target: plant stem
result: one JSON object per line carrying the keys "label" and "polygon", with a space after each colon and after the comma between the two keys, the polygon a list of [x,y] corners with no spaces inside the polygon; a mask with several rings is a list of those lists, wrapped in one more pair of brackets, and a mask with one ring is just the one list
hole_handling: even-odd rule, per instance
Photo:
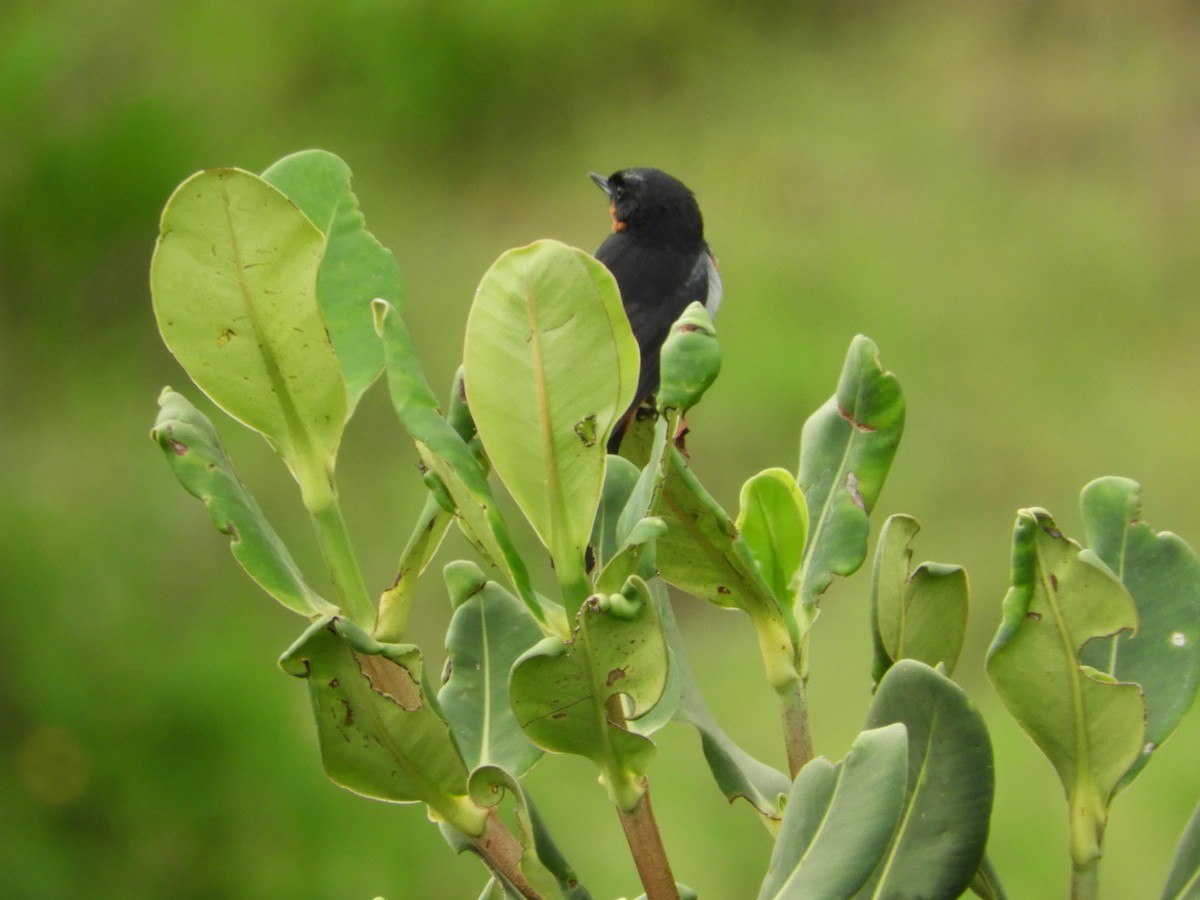
{"label": "plant stem", "polygon": [[429,494],[400,560],[395,581],[380,597],[374,637],[381,642],[401,642],[405,633],[412,603],[412,594],[415,583],[428,561],[439,545],[451,518],[450,514],[443,510],[433,495]]}
{"label": "plant stem", "polygon": [[648,784],[639,802],[629,811],[618,808],[621,823],[648,900],[679,900],[679,895],[651,805]]}
{"label": "plant stem", "polygon": [[1099,862],[1098,858],[1093,860],[1088,864],[1082,867],[1078,866],[1073,867],[1071,883],[1071,900],[1094,900],[1098,895],[1098,876]]}
{"label": "plant stem", "polygon": [[526,879],[519,865],[525,849],[507,827],[494,808],[489,810],[484,831],[481,835],[471,840],[471,846],[498,878],[519,892],[527,900],[542,900],[542,896]]}
{"label": "plant stem", "polygon": [[813,746],[807,711],[805,684],[802,676],[797,676],[794,680],[778,691],[781,708],[784,737],[790,776],[794,779],[799,772],[813,757]]}
{"label": "plant stem", "polygon": [[331,491],[331,501],[318,510],[309,510],[324,560],[330,573],[339,604],[346,615],[369,634],[375,627],[375,608],[369,596],[351,544],[335,491]]}

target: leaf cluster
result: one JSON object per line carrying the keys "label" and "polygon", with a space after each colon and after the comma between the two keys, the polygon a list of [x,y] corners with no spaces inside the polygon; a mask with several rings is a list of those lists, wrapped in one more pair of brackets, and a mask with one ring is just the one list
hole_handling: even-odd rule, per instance
{"label": "leaf cluster", "polygon": [[[201,499],[249,576],[309,624],[279,665],[307,685],[326,774],[337,783],[368,798],[425,805],[452,848],[480,856],[490,877],[483,896],[590,897],[521,780],[546,753],[579,755],[593,762],[625,832],[646,897],[681,897],[649,800],[655,733],[673,721],[695,728],[716,785],[731,800],[745,798],[777,842],[758,897],[1004,896],[986,849],[995,784],[991,744],[983,718],[951,677],[961,654],[968,612],[969,580],[961,566],[911,562],[917,520],[897,514],[883,523],[871,571],[875,696],[851,752],[838,764],[815,756],[806,700],[810,642],[825,589],[866,562],[870,522],[903,432],[906,398],[867,337],[853,339],[835,393],[803,426],[797,468],[769,468],[746,479],[732,516],[702,486],[676,441],[683,415],[712,386],[721,365],[716,330],[699,303],[686,310],[664,346],[658,402],[640,411],[615,457],[604,449],[638,382],[638,351],[611,274],[586,253],[549,240],[504,253],[482,278],[468,321],[461,367],[443,411],[403,320],[402,286],[394,258],[366,229],[345,163],[327,152],[288,156],[260,175],[230,168],[201,172],[181,184],[166,206],[150,276],[161,336],[199,388],[234,419],[262,434],[294,475],[332,579],[334,597],[320,597],[239,479],[212,423],[181,394],[164,389],[153,435],[184,487]],[[1110,802],[1137,774],[1191,706],[1200,667],[1200,561],[1183,541],[1142,524],[1137,484],[1111,477],[1085,487],[1082,506],[1088,549],[1067,538],[1044,509],[1021,510],[1014,533],[1012,583],[986,664],[1000,697],[1058,771],[1068,800],[1075,896],[1092,895]],[[336,463],[344,428],[364,392],[384,372],[397,417],[417,447],[427,493],[390,583],[372,596],[359,569],[338,502]],[[754,758],[727,735],[700,694],[665,586],[750,618],[766,680],[778,696],[786,773]],[[420,648],[404,640],[420,577],[451,527],[467,536],[479,558],[445,566],[448,668],[440,681],[429,674]],[[550,554],[557,586],[551,597],[538,592],[494,491],[499,481]],[[1186,896],[1200,863],[1193,827],[1183,841],[1165,896]]]}

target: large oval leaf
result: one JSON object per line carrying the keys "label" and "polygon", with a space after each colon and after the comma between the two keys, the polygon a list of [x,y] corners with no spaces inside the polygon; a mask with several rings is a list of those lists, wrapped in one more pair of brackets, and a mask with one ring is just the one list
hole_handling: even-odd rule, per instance
{"label": "large oval leaf", "polygon": [[1137,627],[1136,609],[1127,591],[1097,556],[1063,535],[1045,510],[1033,509],[1019,512],[1013,538],[1012,585],[1004,600],[1001,625],[987,655],[987,672],[1004,704],[1056,768],[1067,795],[1071,815],[1072,857],[1076,866],[1087,867],[1098,857],[1109,804],[1119,781],[1135,762],[1143,746],[1144,706],[1139,685],[1115,682],[1081,663],[1080,649],[1087,641]]}
{"label": "large oval leaf", "polygon": [[887,851],[860,896],[869,897],[957,898],[966,890],[980,866],[987,842],[994,787],[993,754],[984,720],[962,689],[934,669],[913,659],[904,659],[891,668],[882,681],[872,703],[865,727],[875,728],[897,722],[904,723],[908,740],[908,786],[900,822]]}
{"label": "large oval leaf", "polygon": [[1138,628],[1136,634],[1123,633],[1113,638],[1089,642],[1082,654],[1083,661],[1121,681],[1139,683],[1145,695],[1147,718],[1143,751],[1134,767],[1125,775],[1121,786],[1126,786],[1147,763],[1152,753],[1168,738],[1193,703],[1200,678],[1200,560],[1184,540],[1172,533],[1158,533],[1141,520],[1140,486],[1134,481],[1110,476],[1090,483],[1081,494],[1081,506],[1088,543],[1123,583],[1137,606]]}
{"label": "large oval leaf", "polygon": [[151,286],[156,317],[164,341],[197,385],[230,415],[266,436],[279,451],[299,481],[308,509],[318,511],[333,503],[329,475],[345,422],[347,405],[343,377],[316,300],[317,276],[325,246],[324,236],[285,195],[255,175],[235,168],[201,172],[185,181],[170,198],[162,216],[161,231],[151,267]]}
{"label": "large oval leaf", "polygon": [[871,874],[891,838],[900,815],[907,776],[907,743],[904,725],[894,724],[860,733],[845,760],[835,766],[819,757],[804,767],[795,780],[759,900],[799,900],[852,897]]}
{"label": "large oval leaf", "polygon": [[367,229],[354,192],[350,168],[337,155],[321,150],[307,150],[284,157],[264,172],[262,178],[285,193],[326,236],[327,244],[318,275],[317,299],[345,379],[349,413],[383,368],[383,349],[374,329],[371,302],[380,297],[399,307],[402,295],[400,272],[394,257]]}
{"label": "large oval leaf", "polygon": [[584,555],[601,492],[606,458],[605,444],[613,425],[631,401],[637,379],[638,351],[613,278],[606,268],[584,252],[553,241],[542,241],[503,254],[482,279],[468,320],[464,362],[468,399],[481,439],[497,473],[551,553],[559,576],[576,606],[585,599]]}

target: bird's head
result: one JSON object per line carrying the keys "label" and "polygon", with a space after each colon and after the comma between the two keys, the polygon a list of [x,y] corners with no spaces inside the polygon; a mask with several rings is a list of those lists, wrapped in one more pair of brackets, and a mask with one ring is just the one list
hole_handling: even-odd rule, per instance
{"label": "bird's head", "polygon": [[692,243],[703,241],[703,221],[697,201],[691,191],[679,180],[655,168],[631,168],[618,171],[607,178],[596,173],[589,173],[592,180],[608,195],[614,232],[628,232],[649,240]]}

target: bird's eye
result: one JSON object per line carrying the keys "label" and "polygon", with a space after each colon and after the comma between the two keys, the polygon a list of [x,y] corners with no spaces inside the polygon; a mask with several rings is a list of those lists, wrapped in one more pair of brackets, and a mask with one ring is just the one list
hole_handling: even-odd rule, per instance
{"label": "bird's eye", "polygon": [[622,187],[616,187],[613,193],[613,199],[617,201],[623,200],[627,196],[627,191]]}

